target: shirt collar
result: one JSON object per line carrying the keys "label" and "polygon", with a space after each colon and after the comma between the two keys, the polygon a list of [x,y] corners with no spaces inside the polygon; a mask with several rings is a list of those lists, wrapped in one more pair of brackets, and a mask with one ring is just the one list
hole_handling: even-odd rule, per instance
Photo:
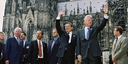
{"label": "shirt collar", "polygon": [[59,37],[53,39],[55,39],[55,42]]}
{"label": "shirt collar", "polygon": [[73,31],[69,32],[69,35],[73,34],[72,33],[72,32]]}
{"label": "shirt collar", "polygon": [[[37,41],[39,42],[38,38]],[[41,42],[43,41],[41,40],[40,40]]]}
{"label": "shirt collar", "polygon": [[16,37],[15,35],[13,36],[17,39],[18,38],[19,40],[19,37]]}
{"label": "shirt collar", "polygon": [[118,35],[118,41],[120,39],[122,35],[120,35],[119,37]]}
{"label": "shirt collar", "polygon": [[[85,29],[87,29],[88,27],[85,26]],[[90,27],[89,28],[90,28]]]}

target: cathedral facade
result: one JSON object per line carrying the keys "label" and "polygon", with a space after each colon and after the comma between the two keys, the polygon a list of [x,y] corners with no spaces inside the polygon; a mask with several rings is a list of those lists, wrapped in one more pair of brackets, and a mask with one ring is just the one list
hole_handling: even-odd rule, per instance
{"label": "cathedral facade", "polygon": [[[5,33],[5,40],[9,37],[10,37],[14,36],[13,32],[15,28],[15,27],[19,27],[23,29],[21,30],[27,34],[27,36],[26,40],[30,42],[31,41],[35,39],[36,39],[36,34],[37,30],[41,30],[44,32],[43,39],[41,39],[47,43],[48,43],[48,42],[51,38],[52,29],[55,27],[52,26],[52,22],[53,22],[55,18],[53,17],[55,16],[56,16],[57,5],[57,1],[55,0],[7,0],[5,6],[6,4],[5,9],[5,14],[3,18],[3,30]],[[54,16],[52,15],[54,14]]]}

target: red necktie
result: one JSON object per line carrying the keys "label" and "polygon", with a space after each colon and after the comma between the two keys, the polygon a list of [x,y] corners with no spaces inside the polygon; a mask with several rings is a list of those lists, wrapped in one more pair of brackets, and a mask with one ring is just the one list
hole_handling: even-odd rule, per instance
{"label": "red necktie", "polygon": [[39,57],[43,56],[42,55],[41,43],[39,39]]}

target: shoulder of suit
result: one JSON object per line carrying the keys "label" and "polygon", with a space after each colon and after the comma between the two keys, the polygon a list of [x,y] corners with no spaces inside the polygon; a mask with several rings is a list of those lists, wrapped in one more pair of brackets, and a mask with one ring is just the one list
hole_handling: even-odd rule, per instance
{"label": "shoulder of suit", "polygon": [[31,44],[33,42],[37,42],[37,40],[33,40],[32,42],[31,40]]}
{"label": "shoulder of suit", "polygon": [[43,42],[46,46],[48,44],[44,42]]}

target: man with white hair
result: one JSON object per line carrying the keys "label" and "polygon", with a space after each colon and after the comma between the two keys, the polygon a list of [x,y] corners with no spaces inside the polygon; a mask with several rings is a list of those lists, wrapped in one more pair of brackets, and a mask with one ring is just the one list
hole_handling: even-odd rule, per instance
{"label": "man with white hair", "polygon": [[79,30],[78,29],[77,36],[77,56],[79,61],[83,63],[81,64],[100,64],[100,59],[99,59],[102,54],[101,52],[97,38],[99,36],[97,36],[100,31],[104,28],[108,19],[107,12],[108,14],[108,8],[107,4],[105,4],[103,9],[104,13],[104,18],[101,24],[97,26],[91,26],[92,24],[92,16],[90,15],[86,15],[84,19],[85,27]]}
{"label": "man with white hair", "polygon": [[21,28],[17,27],[14,29],[14,37],[12,37],[8,38],[6,42],[4,54],[5,56],[4,55],[5,60],[5,64],[20,64],[21,62],[22,59],[23,61],[22,49],[23,51],[23,42],[19,37],[21,33]]}

